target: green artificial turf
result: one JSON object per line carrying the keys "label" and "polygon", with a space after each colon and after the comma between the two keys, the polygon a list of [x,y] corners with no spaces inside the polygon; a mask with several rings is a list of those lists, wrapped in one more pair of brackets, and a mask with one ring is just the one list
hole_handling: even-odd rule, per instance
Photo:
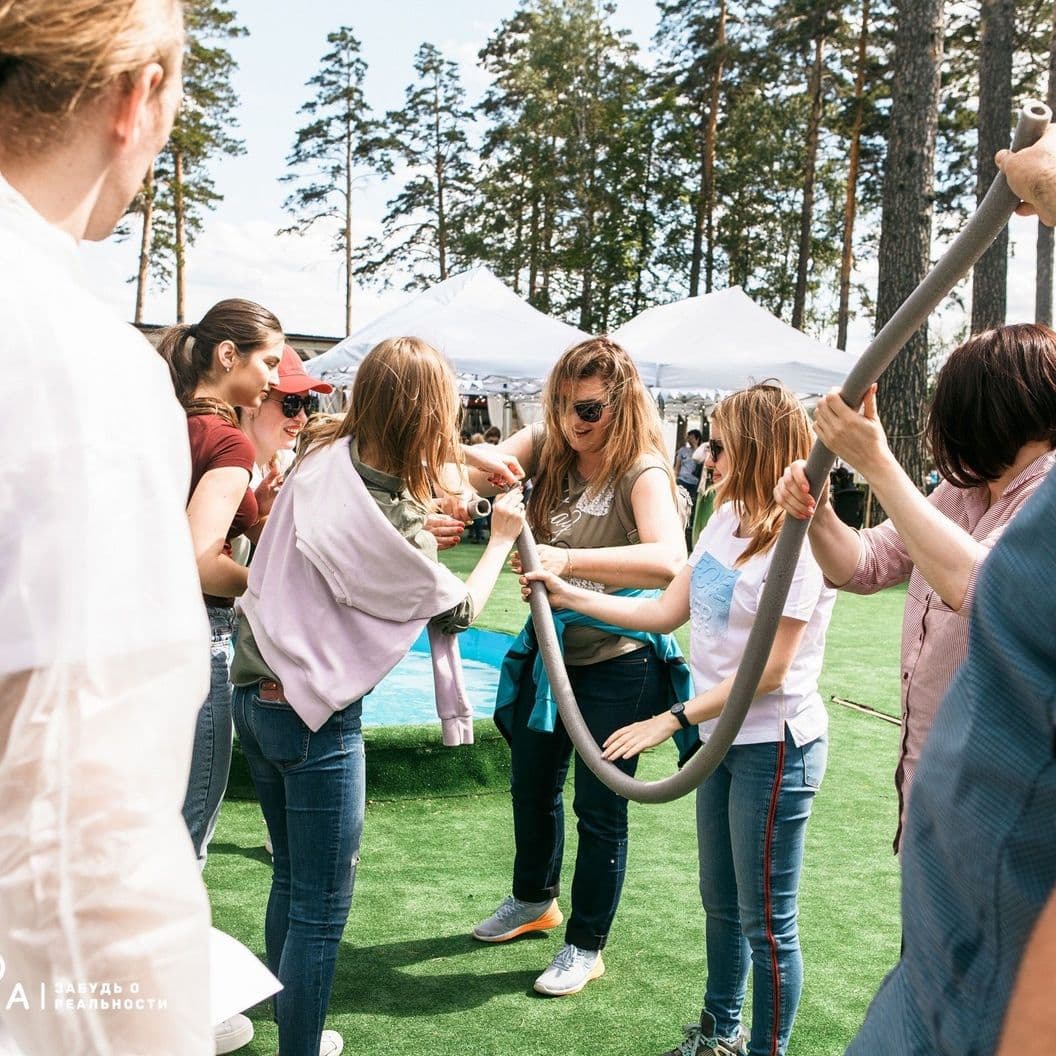
{"label": "green artificial turf", "polygon": [[[704,983],[703,918],[697,893],[695,829],[691,797],[666,805],[631,805],[630,859],[624,894],[605,958],[609,973],[578,995],[554,1000],[537,997],[530,986],[562,942],[562,930],[495,947],[475,942],[467,933],[508,891],[513,844],[507,791],[508,751],[490,722],[478,722],[474,748],[441,749],[437,727],[367,730],[368,808],[355,896],[340,952],[327,1025],[343,1033],[347,1053],[419,1056],[571,1056],[659,1054],[680,1040],[679,1025],[697,1017]],[[801,934],[806,967],[804,991],[789,1056],[833,1056],[844,1051],[884,973],[898,959],[898,872],[890,847],[896,812],[891,776],[897,751],[897,726],[830,702],[830,765],[809,826],[801,894]],[[899,631],[903,593],[895,590],[870,599],[840,595],[830,631],[821,692],[897,715]],[[261,955],[270,866],[262,847],[265,829],[255,802],[227,798],[205,871],[216,923]],[[505,575],[477,626],[514,633],[527,614],[513,575]],[[258,1033],[245,1056],[273,1056],[277,1036],[265,1005],[251,1011]],[[675,763],[669,745],[646,754],[638,774],[652,779],[670,773]],[[480,551],[465,544],[443,556],[448,566],[465,575]],[[575,845],[574,818],[568,810],[567,866],[570,871]]]}
{"label": "green artificial turf", "polygon": [[[327,1024],[343,1033],[347,1052],[390,1056],[504,1054],[658,1054],[678,1041],[680,1024],[697,1016],[704,982],[703,919],[697,896],[695,831],[691,798],[660,806],[631,806],[630,862],[623,899],[605,957],[609,973],[576,996],[549,1001],[531,993],[532,982],[561,944],[561,930],[494,948],[472,941],[467,932],[508,892],[512,844],[508,793],[497,792],[456,798],[372,802],[368,808],[355,896],[338,963]],[[833,706],[829,772],[818,798],[808,837],[800,900],[806,983],[790,1053],[796,1056],[842,1053],[898,949],[897,870],[888,845],[894,810],[888,770],[873,761],[889,753],[897,731],[872,717]],[[264,830],[256,805],[228,800],[210,851],[206,875],[217,924],[261,953],[270,868],[262,848]],[[264,1006],[252,1011],[258,1033],[246,1056],[272,1056],[277,1039]],[[672,753],[660,748],[645,758],[640,773],[653,779],[671,771]],[[574,821],[569,817],[568,847],[575,848]]]}

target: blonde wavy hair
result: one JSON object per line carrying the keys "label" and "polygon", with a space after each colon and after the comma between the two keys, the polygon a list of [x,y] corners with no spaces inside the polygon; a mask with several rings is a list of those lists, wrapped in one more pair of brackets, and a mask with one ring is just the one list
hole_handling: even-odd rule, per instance
{"label": "blonde wavy hair", "polygon": [[778,383],[764,382],[732,394],[719,403],[712,417],[713,424],[720,430],[728,468],[715,490],[716,508],[727,502],[734,502],[743,530],[750,538],[749,546],[736,562],[739,567],[756,555],[765,553],[773,546],[783,523],[784,513],[774,500],[772,491],[787,465],[798,459],[805,459],[809,453],[813,437],[807,414],[794,395]]}
{"label": "blonde wavy hair", "polygon": [[303,453],[322,443],[332,443],[344,437],[355,437],[361,449],[368,448],[373,454],[372,468],[399,478],[413,497],[427,506],[436,491],[450,492],[443,479],[443,466],[463,463],[458,431],[462,408],[449,362],[427,342],[413,336],[383,340],[368,353],[357,369],[349,409],[343,418],[320,416],[305,427]]}
{"label": "blonde wavy hair", "polygon": [[5,149],[27,153],[48,142],[81,104],[90,101],[123,76],[133,75],[148,63],[159,62],[168,78],[178,67],[183,41],[183,5],[177,0],[0,0],[0,128],[5,136]]}
{"label": "blonde wavy hair", "polygon": [[570,447],[567,432],[574,388],[578,381],[596,377],[604,385],[610,413],[601,469],[591,481],[588,491],[595,494],[624,475],[643,454],[654,454],[667,470],[673,497],[675,493],[675,482],[663,442],[659,417],[654,401],[643,383],[631,358],[623,348],[604,335],[581,342],[565,352],[552,369],[545,384],[543,397],[545,433],[533,482],[532,498],[528,506],[528,520],[534,534],[543,541],[550,539],[550,519],[564,497],[567,478],[576,461],[576,452]]}

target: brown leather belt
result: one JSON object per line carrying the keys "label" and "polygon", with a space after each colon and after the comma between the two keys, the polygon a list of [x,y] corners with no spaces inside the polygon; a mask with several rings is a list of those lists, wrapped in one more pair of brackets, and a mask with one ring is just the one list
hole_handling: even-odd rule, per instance
{"label": "brown leather belt", "polygon": [[264,679],[259,682],[258,689],[259,698],[266,701],[273,702],[289,703],[285,697],[282,684],[273,680]]}

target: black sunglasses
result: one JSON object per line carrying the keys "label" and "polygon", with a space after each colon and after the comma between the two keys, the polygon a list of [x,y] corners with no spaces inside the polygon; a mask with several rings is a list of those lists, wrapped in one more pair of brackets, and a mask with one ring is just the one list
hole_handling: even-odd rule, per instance
{"label": "black sunglasses", "polygon": [[294,394],[279,394],[269,395],[269,398],[281,403],[282,412],[285,417],[291,419],[297,416],[302,407],[307,417],[319,411],[320,407],[319,396],[314,393],[306,393],[302,395]]}
{"label": "black sunglasses", "polygon": [[721,441],[711,440],[708,443],[711,458],[713,462],[716,462],[724,450],[724,446]]}
{"label": "black sunglasses", "polygon": [[599,421],[605,408],[609,405],[607,402],[599,401],[585,401],[581,402],[573,403],[573,409],[578,417],[585,423],[595,423]]}

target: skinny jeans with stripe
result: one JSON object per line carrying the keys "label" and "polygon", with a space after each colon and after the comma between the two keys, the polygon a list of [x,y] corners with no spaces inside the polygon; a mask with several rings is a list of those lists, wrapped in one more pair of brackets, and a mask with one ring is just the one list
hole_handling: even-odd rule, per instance
{"label": "skinny jeans with stripe", "polygon": [[802,988],[803,966],[798,934],[798,892],[806,828],[815,795],[823,777],[828,752],[825,735],[798,748],[787,730],[784,741],[733,746],[715,772],[697,791],[697,818],[701,897],[706,916],[707,980],[704,1007],[715,1019],[717,1037],[734,1039],[738,1034],[749,975],[752,979],[753,1002],[749,1052],[752,1056],[785,1056]]}

